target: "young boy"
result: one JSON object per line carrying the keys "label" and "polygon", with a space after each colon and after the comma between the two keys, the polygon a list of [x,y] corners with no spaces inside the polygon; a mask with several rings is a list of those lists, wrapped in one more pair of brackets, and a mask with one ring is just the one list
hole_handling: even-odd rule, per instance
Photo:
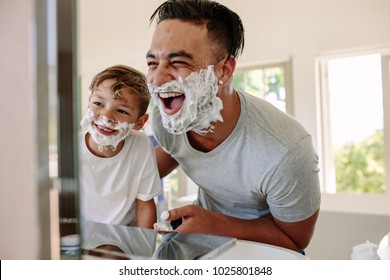
{"label": "young boy", "polygon": [[139,131],[144,125],[149,117],[146,113],[150,99],[150,94],[147,87],[144,75],[138,71],[130,67],[122,65],[117,65],[108,68],[96,75],[93,79],[90,86],[91,93],[87,111],[81,122],[82,129],[79,134],[80,138],[80,165],[81,169],[80,186],[81,218],[85,220],[110,224],[117,224],[152,228],[156,220],[156,207],[153,198],[161,192],[160,180],[152,143],[147,135]]}

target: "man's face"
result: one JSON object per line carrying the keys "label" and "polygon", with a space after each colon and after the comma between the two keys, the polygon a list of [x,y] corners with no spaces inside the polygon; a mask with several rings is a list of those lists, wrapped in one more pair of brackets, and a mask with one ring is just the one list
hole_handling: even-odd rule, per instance
{"label": "man's face", "polygon": [[147,55],[147,61],[149,68],[147,76],[149,88],[157,104],[162,116],[164,126],[170,133],[181,134],[191,130],[203,134],[213,130],[212,122],[223,120],[220,114],[223,102],[217,97],[218,89],[218,78],[216,66],[217,59],[214,55],[213,46],[208,39],[206,27],[184,22],[177,20],[165,20],[158,24],[153,37],[150,49]]}
{"label": "man's face", "polygon": [[[217,62],[212,50],[212,46],[207,37],[207,30],[205,26],[200,26],[178,20],[164,20],[158,24],[154,33],[151,44],[150,49],[147,54],[147,62],[149,69],[147,75],[148,82],[156,86],[160,86],[170,81],[179,79],[179,77],[184,78],[193,72],[207,68],[208,65],[213,65]],[[185,98],[185,94],[172,92],[173,93],[165,94],[160,96],[164,105],[164,112],[169,115],[176,114],[183,104]]]}

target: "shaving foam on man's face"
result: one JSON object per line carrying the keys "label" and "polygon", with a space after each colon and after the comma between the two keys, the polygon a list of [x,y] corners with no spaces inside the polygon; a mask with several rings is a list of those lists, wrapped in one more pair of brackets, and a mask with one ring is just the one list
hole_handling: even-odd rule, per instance
{"label": "shaving foam on man's face", "polygon": [[[207,68],[190,74],[184,80],[180,77],[176,80],[168,82],[159,87],[157,87],[150,83],[148,85],[153,98],[158,107],[161,114],[164,128],[169,132],[173,134],[182,134],[191,130],[201,134],[205,134],[213,131],[214,127],[210,123],[218,121],[224,121],[220,113],[223,107],[222,100],[217,96],[218,88],[218,78],[212,65]],[[172,115],[167,113],[173,112]]]}
{"label": "shaving foam on man's face", "polygon": [[103,151],[104,146],[108,146],[114,151],[119,143],[127,137],[131,132],[134,126],[134,123],[128,124],[130,123],[125,122],[114,124],[104,116],[97,117],[89,107],[84,117],[80,123],[81,127],[87,129],[91,136],[93,141],[98,145],[100,151]]}

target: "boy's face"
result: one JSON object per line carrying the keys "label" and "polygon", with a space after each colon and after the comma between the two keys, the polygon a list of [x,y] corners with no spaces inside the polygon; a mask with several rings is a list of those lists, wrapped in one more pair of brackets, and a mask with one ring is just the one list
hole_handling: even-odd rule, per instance
{"label": "boy's face", "polygon": [[[116,81],[113,78],[102,82],[92,93],[89,100],[89,107],[85,115],[80,124],[83,129],[87,129],[92,141],[89,141],[89,150],[97,153],[111,150],[116,153],[116,149],[119,144],[123,143],[124,139],[130,134],[132,130],[138,130],[142,128],[148,118],[147,114],[140,116],[140,98],[136,93],[129,89],[125,88],[115,92],[111,89]],[[110,156],[115,155],[110,152]]]}
{"label": "boy's face", "polygon": [[[126,88],[120,90],[119,96],[112,91],[112,86],[115,82],[114,78],[102,82],[91,94],[89,102],[89,107],[97,118],[105,118],[114,126],[120,123],[135,123],[134,129],[141,129],[142,127],[137,127],[137,122],[140,116],[140,97]],[[95,128],[103,135],[115,134],[115,132],[110,129],[102,127],[96,125]]]}

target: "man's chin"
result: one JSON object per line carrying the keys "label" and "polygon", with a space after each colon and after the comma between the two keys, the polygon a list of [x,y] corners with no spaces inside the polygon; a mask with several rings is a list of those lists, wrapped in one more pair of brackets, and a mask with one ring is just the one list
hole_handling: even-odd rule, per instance
{"label": "man's chin", "polygon": [[164,106],[163,110],[163,113],[168,116],[170,117],[175,115],[176,114],[180,111],[182,107],[174,108],[166,108]]}

